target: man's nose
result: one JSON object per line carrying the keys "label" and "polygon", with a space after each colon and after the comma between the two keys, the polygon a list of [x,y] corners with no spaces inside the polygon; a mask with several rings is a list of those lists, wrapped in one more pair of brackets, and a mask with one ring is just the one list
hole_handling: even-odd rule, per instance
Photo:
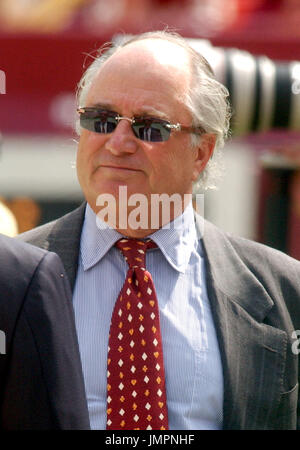
{"label": "man's nose", "polygon": [[130,121],[126,120],[127,119],[122,119],[118,124],[113,132],[109,136],[106,142],[106,147],[112,154],[117,155],[123,154],[128,153],[126,154],[136,153],[138,146],[137,141],[132,130]]}

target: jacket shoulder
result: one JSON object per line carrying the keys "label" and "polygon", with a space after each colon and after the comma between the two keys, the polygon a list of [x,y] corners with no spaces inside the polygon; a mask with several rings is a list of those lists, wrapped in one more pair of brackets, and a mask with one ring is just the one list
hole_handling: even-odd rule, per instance
{"label": "jacket shoulder", "polygon": [[79,257],[81,233],[85,215],[86,204],[84,201],[78,208],[63,216],[53,221],[22,234],[18,238],[26,242],[55,253],[60,257],[70,282],[72,289],[75,283]]}
{"label": "jacket shoulder", "polygon": [[19,241],[15,238],[0,235],[0,246],[1,250],[0,255],[0,272],[2,279],[8,271],[11,279],[13,272],[20,273],[19,269],[22,269],[22,272],[31,272],[40,262],[47,252],[41,249],[27,243]]}
{"label": "jacket shoulder", "polygon": [[225,232],[209,222],[205,222],[202,237],[204,254],[206,258],[207,277],[210,282],[229,297],[244,305],[244,309],[251,311],[261,298],[265,298],[266,304],[271,300],[274,306],[269,312],[276,315],[276,311],[288,311],[296,329],[300,329],[300,262],[284,253],[263,244]]}
{"label": "jacket shoulder", "polygon": [[79,207],[72,211],[59,218],[21,234],[16,237],[17,239],[22,241],[47,250],[52,250],[51,246],[51,242],[55,236],[55,240],[59,238],[60,234],[65,234],[69,232],[67,231],[73,232],[76,227],[82,228],[81,227],[84,216],[84,213],[86,204],[84,203],[79,206]]}
{"label": "jacket shoulder", "polygon": [[226,233],[228,241],[232,247],[232,251],[237,255],[241,262],[254,276],[261,284],[275,302],[279,298],[283,298],[291,317],[297,328],[300,326],[300,262],[283,252],[261,243]]}
{"label": "jacket shoulder", "polygon": [[273,273],[282,273],[286,272],[291,275],[293,272],[298,273],[298,278],[300,275],[300,261],[297,260],[285,253],[261,243],[244,238],[231,235],[227,232],[227,237],[234,249],[248,266],[255,268],[260,268],[266,271],[270,271]]}
{"label": "jacket shoulder", "polygon": [[251,272],[255,279],[261,283],[268,291],[276,292],[289,290],[300,299],[300,262],[281,251],[270,247],[264,244],[228,233],[224,231],[207,221],[205,221],[202,237],[205,251],[209,260],[212,264],[211,269],[217,271],[222,282],[226,282],[226,276],[230,276],[237,279],[243,274]]}
{"label": "jacket shoulder", "polygon": [[207,245],[211,245],[211,241],[217,242],[219,246],[222,246],[223,248],[236,254],[237,257],[242,260],[247,267],[265,271],[272,270],[274,275],[274,270],[279,272],[292,270],[297,272],[299,277],[300,269],[300,262],[283,252],[266,245],[253,240],[238,236],[222,230],[213,224],[205,220],[204,225],[205,234],[210,239],[204,239]]}
{"label": "jacket shoulder", "polygon": [[55,220],[45,224],[37,227],[33,229],[16,236],[16,239],[25,243],[31,244],[38,247],[46,249],[45,243],[54,226],[56,222],[56,220]]}

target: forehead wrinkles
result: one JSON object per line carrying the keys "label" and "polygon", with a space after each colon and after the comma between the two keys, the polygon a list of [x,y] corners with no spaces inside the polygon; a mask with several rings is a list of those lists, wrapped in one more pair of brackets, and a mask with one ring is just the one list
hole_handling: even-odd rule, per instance
{"label": "forehead wrinkles", "polygon": [[[162,97],[158,100],[151,95],[151,91],[147,93],[149,95],[130,95],[133,93],[121,92],[117,91],[114,95],[113,89],[108,96],[103,92],[96,96],[95,101],[91,96],[88,100],[88,106],[92,106],[101,107],[112,110],[120,114],[141,115],[150,115],[164,119],[170,119],[170,113],[173,110],[172,105],[168,96]],[[136,94],[140,91],[136,90]],[[178,99],[176,103],[180,103]]]}

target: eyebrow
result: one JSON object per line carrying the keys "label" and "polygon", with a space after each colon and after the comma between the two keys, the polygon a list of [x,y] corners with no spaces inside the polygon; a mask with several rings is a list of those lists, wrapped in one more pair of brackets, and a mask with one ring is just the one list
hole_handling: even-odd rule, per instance
{"label": "eyebrow", "polygon": [[[145,105],[138,111],[133,115],[138,116],[143,116],[148,115],[167,120],[169,120],[168,116],[166,114],[159,110],[153,107]],[[118,113],[117,109],[114,105],[107,103],[96,103],[89,105],[91,107],[107,109],[117,113],[121,115],[122,114]]]}

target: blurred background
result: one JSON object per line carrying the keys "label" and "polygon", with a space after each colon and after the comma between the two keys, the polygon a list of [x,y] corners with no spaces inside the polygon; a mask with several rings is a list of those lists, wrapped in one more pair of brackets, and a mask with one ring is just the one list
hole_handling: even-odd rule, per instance
{"label": "blurred background", "polygon": [[224,149],[226,173],[217,190],[205,192],[205,217],[227,231],[268,244],[300,260],[300,0],[0,0],[0,232],[13,235],[58,217],[80,204],[83,199],[76,176],[75,162],[76,152],[76,137],[73,127],[75,116],[75,92],[79,79],[102,44],[124,34],[132,34],[169,27],[188,39],[209,61],[215,71],[217,78],[229,88],[233,112],[231,127],[232,137]]}

